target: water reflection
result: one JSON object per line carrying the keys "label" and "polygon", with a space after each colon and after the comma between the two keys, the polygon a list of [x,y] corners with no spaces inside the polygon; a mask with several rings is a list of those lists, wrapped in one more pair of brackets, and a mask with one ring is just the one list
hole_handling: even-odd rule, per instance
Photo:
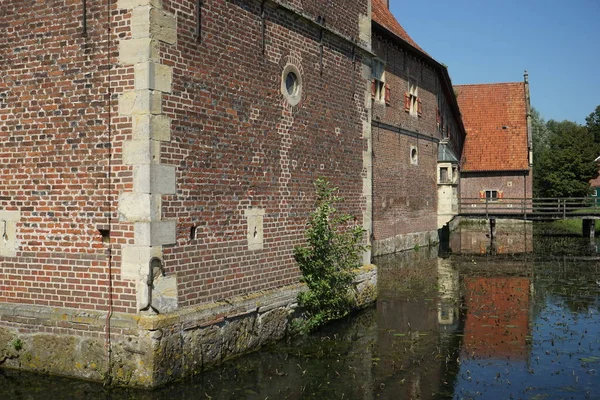
{"label": "water reflection", "polygon": [[[587,245],[575,246],[581,253],[551,251],[564,248],[566,242],[563,238],[534,237],[532,241],[517,241],[516,256],[491,255],[476,245],[474,254],[468,254],[467,238],[475,238],[462,231],[459,238],[454,241],[462,246],[450,257],[438,257],[437,249],[426,249],[378,259],[379,273],[379,298],[376,305],[345,320],[330,325],[313,335],[294,339],[229,362],[194,379],[150,392],[119,389],[110,390],[92,383],[6,372],[0,373],[0,399],[43,399],[66,398],[106,399],[341,399],[489,399],[600,398],[600,380],[597,372],[600,367],[600,289],[595,282],[600,276],[600,264]],[[543,252],[521,250],[539,248],[541,242],[547,249]],[[520,237],[528,237],[531,231],[528,227]],[[569,238],[569,243],[585,239]]]}
{"label": "water reflection", "polygon": [[520,254],[532,252],[534,248],[533,227],[534,224],[530,221],[518,221],[497,219],[492,222],[485,220],[473,221],[460,226],[450,237],[450,247],[455,254]]}

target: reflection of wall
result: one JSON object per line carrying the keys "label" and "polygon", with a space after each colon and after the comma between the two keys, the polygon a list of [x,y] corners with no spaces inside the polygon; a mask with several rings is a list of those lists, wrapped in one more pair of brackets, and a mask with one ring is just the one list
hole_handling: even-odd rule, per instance
{"label": "reflection of wall", "polygon": [[526,359],[529,353],[526,341],[529,330],[530,290],[531,278],[523,277],[465,277],[463,281],[463,295],[467,312],[464,330],[464,341],[462,352],[472,358],[495,358]]}
{"label": "reflection of wall", "polygon": [[[438,286],[441,280],[438,276],[439,264],[436,251],[422,250],[399,253],[394,256],[379,257],[374,261],[378,266],[378,297],[376,313],[377,329],[377,338],[373,348],[373,355],[378,358],[373,364],[374,388],[378,398],[425,398],[440,390],[440,385],[446,373],[445,359],[431,356],[432,352],[438,351],[440,344],[440,331],[438,321]],[[452,273],[445,273],[452,269],[449,264],[444,263],[442,267],[444,274],[443,282],[447,282]],[[452,294],[455,290],[455,286],[444,283]],[[442,354],[446,353],[447,349],[442,349]]]}
{"label": "reflection of wall", "polygon": [[438,323],[441,325],[454,325],[457,323],[458,313],[459,289],[459,271],[453,268],[450,259],[446,259],[438,258],[438,266],[437,270],[439,295],[438,302]]}
{"label": "reflection of wall", "polygon": [[496,224],[493,248],[490,238],[490,226],[488,220],[466,220],[472,223],[466,224],[462,224],[457,230],[453,232],[450,238],[450,247],[454,253],[461,254],[484,254],[492,252],[496,254],[503,254],[526,253],[533,251],[533,223],[516,220],[507,220],[497,219]]}

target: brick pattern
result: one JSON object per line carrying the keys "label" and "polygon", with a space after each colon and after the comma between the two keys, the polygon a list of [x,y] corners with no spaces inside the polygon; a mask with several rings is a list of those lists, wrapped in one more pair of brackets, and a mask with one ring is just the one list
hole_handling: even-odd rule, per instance
{"label": "brick pattern", "polygon": [[[284,9],[266,8],[265,51],[263,56],[260,1],[204,1],[201,44],[193,40],[194,13],[182,1],[163,1],[165,9],[178,16],[178,45],[161,47],[161,63],[173,67],[173,93],[164,97],[163,110],[172,120],[171,141],[161,148],[161,162],[177,166],[177,194],[163,196],[163,218],[177,218],[177,244],[163,249],[167,270],[178,275],[179,304],[183,307],[297,282],[299,273],[292,256],[294,246],[302,242],[305,223],[314,203],[313,181],[319,176],[325,176],[338,186],[346,202],[342,208],[361,219],[365,201],[362,192],[362,160],[358,156],[367,145],[362,136],[364,108],[363,101],[368,83],[361,75],[361,60],[357,51],[353,62],[351,44],[330,34],[325,35],[321,76],[319,43],[320,29]],[[290,61],[299,68],[303,78],[302,99],[297,107],[289,107],[280,91],[282,70]],[[249,250],[247,240],[247,225],[244,211],[249,209],[264,209],[264,244],[260,250]],[[366,9],[366,0],[345,5],[356,4],[354,14]],[[357,32],[358,18],[355,18],[353,32]],[[195,238],[191,238],[191,230],[195,228]],[[303,2],[307,11],[310,2]]]}
{"label": "brick pattern", "polygon": [[[411,233],[434,231],[437,227],[437,170],[438,142],[450,132],[450,143],[461,143],[460,131],[443,92],[439,76],[433,68],[404,51],[375,32],[373,36],[373,51],[385,64],[385,83],[389,89],[389,104],[373,99],[373,120],[422,135],[429,139],[420,139],[381,128],[373,128],[373,150],[374,240],[382,240]],[[418,96],[421,102],[421,115],[412,115],[404,109],[404,96],[408,89],[409,79],[418,85]],[[411,151],[414,147],[418,152],[418,165],[411,164]],[[437,110],[444,116],[444,126],[438,123]]]}
{"label": "brick pattern", "polygon": [[[195,14],[188,1],[162,1],[166,12],[177,16],[177,43],[159,43],[160,64],[173,69],[172,92],[161,94],[160,111],[172,119],[169,141],[159,145],[160,164],[176,167],[176,193],[161,196],[161,220],[177,221],[177,243],[163,249],[168,274],[178,277],[179,304],[183,307],[296,282],[299,274],[292,256],[294,246],[303,241],[303,230],[314,201],[313,181],[319,176],[328,177],[346,199],[342,209],[355,215],[359,224],[367,207],[362,188],[367,175],[360,155],[368,148],[363,126],[370,113],[363,100],[369,84],[363,73],[363,54],[351,44],[359,39],[359,17],[368,13],[368,1],[338,1],[344,12],[336,16],[329,7],[326,25],[341,35],[325,33],[321,61],[320,28],[286,9],[266,6],[265,55],[262,51],[260,2],[214,0],[204,2],[201,43],[194,41]],[[124,144],[133,141],[132,116],[119,112],[119,97],[136,89],[134,64],[119,60],[119,50],[131,37],[132,9],[116,4],[88,2],[88,34],[84,36],[80,28],[81,4],[29,3],[17,0],[2,8],[2,29],[7,34],[0,36],[0,206],[3,211],[19,211],[15,257],[2,257],[0,276],[0,302],[5,302],[106,311],[108,304],[109,264],[112,269],[113,305],[116,312],[137,313],[136,281],[121,277],[121,248],[137,245],[133,222],[120,218],[117,207],[121,194],[134,192],[134,163],[124,159]],[[304,80],[302,102],[291,108],[280,93],[281,73],[286,62],[298,64]],[[245,211],[251,208],[265,209],[263,250],[248,250]],[[302,14],[317,18],[322,2],[304,2]],[[103,240],[100,230],[110,231],[110,245]],[[196,229],[196,238],[190,239],[191,227]],[[121,2],[136,7],[138,2]]]}
{"label": "brick pattern", "polygon": [[288,6],[296,10],[314,20],[322,20],[324,17],[324,25],[331,28],[336,31],[349,38],[358,38],[359,34],[359,28],[357,23],[361,15],[368,15],[368,2],[363,0],[336,0],[332,1],[314,0],[275,0],[276,3]]}
{"label": "brick pattern", "polygon": [[461,198],[479,198],[480,191],[491,190],[503,191],[503,197],[507,199],[532,198],[532,175],[525,171],[519,173],[496,171],[497,172],[473,173],[465,173],[461,174],[460,191]]}
{"label": "brick pattern", "polygon": [[[109,229],[114,249],[112,256],[115,265],[119,258],[118,245],[132,240],[132,230],[128,224],[119,224],[114,202],[117,194],[131,184],[131,169],[121,165],[121,142],[127,135],[128,120],[116,117],[116,93],[133,84],[131,70],[116,65],[116,38],[126,34],[128,15],[117,11],[115,5],[104,2],[88,2],[87,36],[83,35],[81,25],[82,3],[50,1],[33,3],[21,0],[15,0],[2,5],[0,13],[0,95],[0,210],[20,210],[20,220],[16,222],[16,252],[14,257],[0,257],[0,302],[20,303],[105,310],[108,303],[108,245],[103,242],[99,229]],[[130,284],[118,281],[118,271],[115,267],[114,302],[116,311],[133,312],[134,290]],[[113,29],[109,37],[105,28],[110,23]]]}

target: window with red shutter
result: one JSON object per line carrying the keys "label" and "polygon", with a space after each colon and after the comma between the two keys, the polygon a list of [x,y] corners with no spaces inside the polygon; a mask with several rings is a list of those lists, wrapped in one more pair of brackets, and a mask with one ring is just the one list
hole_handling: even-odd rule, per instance
{"label": "window with red shutter", "polygon": [[405,92],[404,97],[404,110],[408,112],[410,111],[411,99],[410,94],[407,92]]}
{"label": "window with red shutter", "polygon": [[386,84],[385,87],[385,102],[387,106],[391,105],[391,92],[390,88],[388,84]]}

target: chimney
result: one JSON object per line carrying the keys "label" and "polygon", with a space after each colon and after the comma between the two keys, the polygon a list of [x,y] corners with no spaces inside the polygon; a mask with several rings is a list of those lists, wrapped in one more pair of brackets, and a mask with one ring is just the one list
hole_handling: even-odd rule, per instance
{"label": "chimney", "polygon": [[387,0],[387,7],[389,11],[389,4],[390,0]]}

